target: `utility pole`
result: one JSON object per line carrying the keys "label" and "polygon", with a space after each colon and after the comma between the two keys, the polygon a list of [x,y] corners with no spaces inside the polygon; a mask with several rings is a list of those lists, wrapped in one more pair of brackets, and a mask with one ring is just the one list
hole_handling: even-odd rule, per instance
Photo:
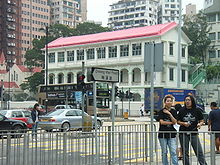
{"label": "utility pole", "polygon": [[3,111],[3,92],[4,84],[3,80],[1,80],[1,108]]}
{"label": "utility pole", "polygon": [[179,3],[179,18],[178,33],[178,52],[177,67],[177,88],[180,88],[181,76],[181,58],[182,54],[181,43],[181,32],[182,16],[182,0],[180,0]]}

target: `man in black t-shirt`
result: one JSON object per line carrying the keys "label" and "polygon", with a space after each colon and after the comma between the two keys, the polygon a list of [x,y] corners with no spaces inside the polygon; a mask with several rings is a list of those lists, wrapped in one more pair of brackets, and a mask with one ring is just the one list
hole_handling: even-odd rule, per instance
{"label": "man in black t-shirt", "polygon": [[[215,102],[211,102],[210,106],[212,110],[209,114],[208,129],[210,131],[220,131],[220,109],[217,107],[217,103]],[[215,139],[216,153],[219,154],[220,154],[220,133],[215,133]]]}
{"label": "man in black t-shirt", "polygon": [[179,122],[177,122],[180,126],[180,143],[182,148],[183,154],[183,164],[185,165],[189,165],[189,142],[191,142],[191,146],[192,146],[195,153],[198,158],[200,165],[207,165],[199,138],[198,137],[198,129],[202,126],[204,122],[202,113],[196,106],[195,100],[193,96],[189,95],[187,96],[186,96],[184,101],[185,103],[184,107],[179,111],[177,121]]}

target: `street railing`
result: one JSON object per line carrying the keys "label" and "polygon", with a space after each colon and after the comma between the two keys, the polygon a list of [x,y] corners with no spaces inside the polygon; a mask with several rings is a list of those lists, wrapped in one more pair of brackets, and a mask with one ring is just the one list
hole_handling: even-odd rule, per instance
{"label": "street railing", "polygon": [[[117,164],[121,165],[124,164],[162,164],[161,149],[158,138],[158,132],[155,130],[151,132],[149,123],[145,125],[124,125],[116,126],[113,133],[111,130],[111,126],[107,127],[103,127],[98,131],[84,132],[80,131],[58,132],[46,132],[42,130],[38,130],[37,139],[33,139],[30,131],[22,133],[22,137],[19,137],[20,133],[4,133],[0,140],[0,164],[3,165],[71,165],[75,164],[78,165],[95,165],[100,164],[104,165]],[[199,137],[203,150],[207,164],[214,165],[220,160],[220,154],[215,153],[215,135],[220,132],[199,132]],[[190,144],[189,151],[189,156],[191,164],[200,164]],[[175,138],[179,148],[179,135],[184,132],[179,132]],[[191,141],[192,134],[188,134]],[[169,162],[171,160],[169,153],[168,155]],[[152,149],[151,146],[152,142],[154,144]],[[153,154],[153,158],[149,156]]]}

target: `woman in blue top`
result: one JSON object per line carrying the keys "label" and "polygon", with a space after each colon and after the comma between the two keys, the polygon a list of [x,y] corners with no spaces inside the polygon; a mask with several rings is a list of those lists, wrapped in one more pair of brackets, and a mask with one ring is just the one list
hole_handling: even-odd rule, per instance
{"label": "woman in blue top", "polygon": [[168,165],[169,163],[168,164],[167,152],[168,154],[167,146],[169,147],[169,151],[171,156],[172,164],[174,165],[178,165],[177,151],[176,138],[176,131],[174,127],[173,127],[177,122],[176,117],[177,119],[177,114],[175,109],[171,108],[173,104],[174,100],[174,97],[170,95],[166,95],[164,98],[163,102],[164,104],[164,108],[161,110],[159,112],[158,118],[160,126],[159,127],[159,132],[158,136],[162,151],[162,161],[163,165]]}

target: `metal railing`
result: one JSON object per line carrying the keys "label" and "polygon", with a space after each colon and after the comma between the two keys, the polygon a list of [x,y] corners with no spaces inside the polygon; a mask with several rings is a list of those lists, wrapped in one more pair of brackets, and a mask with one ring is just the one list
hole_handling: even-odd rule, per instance
{"label": "metal railing", "polygon": [[[102,127],[97,133],[93,131],[89,132],[72,131],[66,132],[46,132],[39,129],[36,140],[32,138],[31,132],[24,133],[21,138],[13,138],[11,133],[4,134],[4,135],[0,140],[0,164],[5,165],[71,165],[75,164],[80,165],[95,165],[100,164],[104,165],[117,164],[121,165],[124,164],[162,164],[161,149],[158,139],[158,132],[154,131],[150,132],[150,125],[123,125],[115,127],[115,131],[111,133],[111,127]],[[199,132],[199,137],[203,150],[207,164],[214,165],[220,160],[220,153],[219,155],[215,153],[215,133],[220,133],[220,132],[217,132],[210,134],[210,132]],[[198,163],[198,160],[191,146],[189,148],[189,156],[191,164]],[[179,140],[178,136],[182,132],[178,132],[176,140],[179,145]],[[153,152],[153,157],[151,160],[149,155],[152,150]],[[150,135],[153,135],[153,141],[149,140]],[[97,147],[95,137],[99,137],[97,139],[98,149]],[[150,148],[152,142],[154,148]],[[114,141],[114,146],[112,145],[112,141]],[[171,159],[168,154],[169,161]],[[188,135],[191,139],[191,134]]]}

